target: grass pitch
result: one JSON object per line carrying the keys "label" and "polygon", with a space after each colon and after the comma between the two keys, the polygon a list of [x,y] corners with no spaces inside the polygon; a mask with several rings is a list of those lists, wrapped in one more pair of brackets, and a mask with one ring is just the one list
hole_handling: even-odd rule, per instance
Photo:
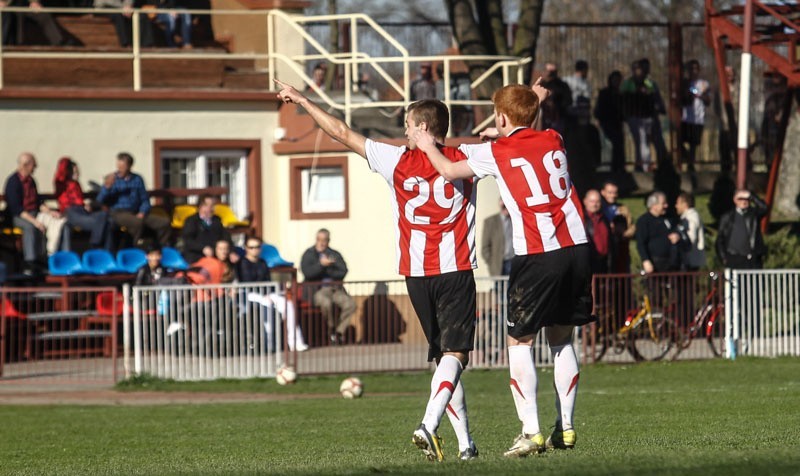
{"label": "grass pitch", "polygon": [[[129,391],[140,389],[214,392],[237,391],[295,394],[320,394],[319,398],[228,404],[128,406],[0,406],[0,474],[367,474],[371,473],[520,474],[800,474],[800,359],[659,363],[630,366],[585,366],[582,371],[576,420],[577,448],[514,461],[501,456],[519,430],[505,371],[469,371],[464,376],[472,429],[481,454],[477,461],[458,462],[456,440],[447,421],[442,424],[446,462],[439,464],[427,462],[409,440],[422,415],[429,390],[429,374],[362,376],[366,397],[350,401],[335,397],[341,377],[306,378],[287,388],[270,381],[219,382],[188,384],[143,381],[124,387]],[[554,420],[552,369],[539,369],[540,416],[545,432]]]}

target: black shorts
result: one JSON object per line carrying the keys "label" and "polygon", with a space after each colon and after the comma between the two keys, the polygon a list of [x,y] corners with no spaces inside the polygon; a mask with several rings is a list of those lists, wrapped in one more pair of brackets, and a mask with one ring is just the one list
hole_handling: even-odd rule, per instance
{"label": "black shorts", "polygon": [[589,245],[584,244],[539,254],[517,256],[513,259],[509,281],[508,300],[508,335],[517,338],[536,334],[541,328],[556,325],[568,325],[579,326],[592,322],[591,269]]}
{"label": "black shorts", "polygon": [[473,350],[476,314],[476,291],[473,272],[471,270],[447,273],[442,275],[426,277],[405,277],[409,296],[429,344],[428,362],[438,358],[445,352],[467,352]]}

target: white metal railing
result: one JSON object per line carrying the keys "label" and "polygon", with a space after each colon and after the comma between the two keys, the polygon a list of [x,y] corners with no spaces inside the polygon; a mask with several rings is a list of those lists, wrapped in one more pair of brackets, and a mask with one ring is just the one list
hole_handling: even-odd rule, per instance
{"label": "white metal railing", "polygon": [[249,283],[225,285],[125,286],[124,295],[132,304],[123,314],[125,372],[127,377],[144,374],[179,380],[200,380],[222,378],[272,377],[285,360],[284,343],[302,345],[302,335],[295,333],[293,305],[280,294],[276,283]]}
{"label": "white metal railing", "polygon": [[774,357],[784,355],[800,356],[800,270],[726,270],[726,337],[728,341],[728,358],[734,358],[738,355],[765,357]]}
{"label": "white metal railing", "polygon": [[[110,52],[52,51],[4,51],[0,44],[0,89],[3,88],[3,58],[28,58],[51,59],[55,58],[86,59],[129,59],[132,63],[132,82],[134,91],[142,91],[142,61],[149,59],[242,59],[267,61],[268,67],[269,91],[276,91],[274,83],[278,62],[286,66],[330,108],[342,112],[346,123],[351,125],[353,110],[372,108],[405,108],[410,102],[411,65],[423,62],[443,62],[444,103],[448,106],[490,106],[492,101],[473,99],[471,93],[499,72],[504,86],[512,81],[522,83],[524,68],[532,59],[507,56],[411,56],[405,48],[366,14],[348,14],[311,16],[291,15],[279,10],[206,10],[182,9],[177,12],[193,15],[265,16],[267,39],[266,52],[226,53],[215,53],[196,50],[189,52],[179,51],[163,52],[143,50],[141,46],[139,27],[142,15],[173,12],[166,9],[132,9],[132,51]],[[351,52],[331,53],[302,27],[308,23],[343,21],[349,22]],[[343,99],[319,88],[305,70],[306,61],[323,60],[343,67],[344,75]],[[371,66],[401,99],[392,101],[363,101],[353,95],[358,89],[359,69],[365,65]],[[473,64],[477,62],[490,64],[486,72],[470,83],[470,99],[453,99],[451,77],[454,62]],[[398,52],[396,56],[374,57],[359,49],[358,37],[362,22]],[[296,34],[296,40],[309,45],[315,53],[294,55],[282,53],[278,45],[292,40],[276,37],[279,26],[285,26]],[[104,15],[123,13],[123,9],[68,8],[43,8],[41,12]],[[403,71],[401,83],[390,75],[384,66],[400,62]],[[6,7],[0,10],[0,16],[30,10],[22,7]],[[494,119],[491,114],[482,123],[475,126],[472,132],[476,133]]]}

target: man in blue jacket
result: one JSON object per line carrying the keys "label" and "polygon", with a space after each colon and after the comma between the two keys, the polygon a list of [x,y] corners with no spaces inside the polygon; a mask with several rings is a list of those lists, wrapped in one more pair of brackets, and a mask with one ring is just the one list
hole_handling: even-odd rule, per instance
{"label": "man in blue jacket", "polygon": [[109,174],[105,179],[105,183],[97,197],[98,201],[109,207],[112,219],[119,227],[124,227],[131,236],[135,246],[140,243],[144,229],[148,228],[155,232],[158,243],[162,246],[168,246],[170,235],[170,223],[167,218],[150,214],[151,205],[141,176],[130,171],[135,159],[128,153],[122,152],[117,155],[117,173]]}

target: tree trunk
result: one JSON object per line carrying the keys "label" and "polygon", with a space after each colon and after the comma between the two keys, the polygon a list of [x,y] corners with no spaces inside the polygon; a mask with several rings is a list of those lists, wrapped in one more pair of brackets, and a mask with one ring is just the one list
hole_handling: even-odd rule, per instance
{"label": "tree trunk", "polygon": [[541,20],[545,2],[545,0],[521,0],[520,7],[520,14],[518,26],[511,55],[522,57],[523,58],[531,56],[532,60],[526,72],[524,82],[530,83],[536,59],[536,52]]}
{"label": "tree trunk", "polygon": [[505,27],[503,20],[502,3],[499,1],[478,1],[475,4],[481,31],[490,54],[504,55],[508,55],[508,50]]}
{"label": "tree trunk", "polygon": [[[454,36],[459,46],[460,54],[465,55],[484,55],[495,54],[487,48],[486,42],[481,33],[481,29],[475,18],[471,0],[445,0]],[[502,85],[501,75],[494,75],[481,83],[476,90],[476,94],[479,99],[485,99],[490,98],[492,93]],[[487,61],[469,61],[467,65],[469,70],[470,78],[474,81],[490,67],[491,63]],[[499,4],[500,0],[493,0]]]}

